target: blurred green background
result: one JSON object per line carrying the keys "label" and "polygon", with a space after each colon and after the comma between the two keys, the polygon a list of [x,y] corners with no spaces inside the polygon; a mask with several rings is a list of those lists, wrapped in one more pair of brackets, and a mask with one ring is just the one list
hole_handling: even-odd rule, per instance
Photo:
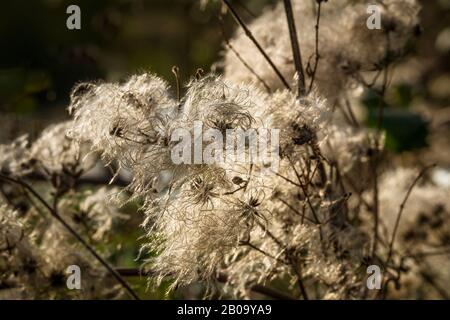
{"label": "blurred green background", "polygon": [[[200,1],[186,0],[88,0],[76,1],[54,0],[18,0],[2,2],[0,13],[0,112],[18,115],[19,119],[31,121],[34,125],[39,127],[40,120],[44,121],[61,117],[67,117],[65,110],[69,97],[70,90],[75,83],[88,80],[119,80],[130,74],[143,70],[155,72],[173,84],[172,66],[179,66],[183,80],[187,81],[198,67],[208,71],[212,64],[219,59],[222,37],[220,26],[217,18],[220,8],[212,3],[201,9]],[[81,9],[81,30],[67,30],[66,25],[66,8],[72,4],[77,4]],[[270,1],[264,0],[246,1],[246,6],[256,13]],[[226,20],[226,27],[231,36],[233,25],[232,20]],[[11,138],[7,133],[3,132],[0,142]],[[12,129],[14,137],[21,130],[20,126]],[[248,13],[244,12],[244,17],[248,18]]]}

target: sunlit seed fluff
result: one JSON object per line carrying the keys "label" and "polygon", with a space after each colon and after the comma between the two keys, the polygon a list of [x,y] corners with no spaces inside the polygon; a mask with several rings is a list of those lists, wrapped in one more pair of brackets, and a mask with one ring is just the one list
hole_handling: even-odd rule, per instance
{"label": "sunlit seed fluff", "polygon": [[78,141],[87,141],[91,143],[94,150],[101,152],[104,158],[108,160],[115,158],[122,160],[123,164],[131,166],[133,161],[146,154],[148,146],[152,146],[157,154],[163,151],[156,145],[164,134],[164,126],[167,117],[170,117],[171,108],[173,103],[168,92],[168,85],[160,79],[150,74],[144,74],[133,77],[123,84],[111,83],[87,84],[87,89],[80,92],[75,88],[72,94],[72,102],[69,109],[75,119],[71,132],[71,136]]}
{"label": "sunlit seed fluff", "polygon": [[[374,70],[381,66],[386,56],[386,39],[385,32],[389,29],[389,56],[394,59],[404,52],[408,42],[413,37],[417,27],[419,6],[415,0],[388,1],[382,1],[379,5],[382,17],[382,30],[369,30],[366,25],[367,17],[367,6],[373,3],[369,1],[352,2],[347,0],[336,0],[334,1],[322,2],[319,35],[319,52],[320,58],[315,76],[315,84],[323,96],[334,100],[344,93],[355,76],[362,72]],[[288,29],[283,5],[281,3],[273,9],[269,8],[258,18],[249,25],[250,30],[272,60],[291,85],[295,87],[294,76],[295,72]],[[300,1],[294,3],[294,13],[303,62],[306,73],[306,84],[310,83],[315,64],[316,46],[316,36],[315,31],[317,7],[314,1]],[[231,41],[232,47],[247,64],[273,89],[283,88],[282,83],[273,70],[242,30],[238,30],[236,35]],[[262,87],[262,83],[243,64],[232,50],[225,50],[223,63],[226,78],[236,82],[252,82]]]}
{"label": "sunlit seed fluff", "polygon": [[20,241],[22,230],[22,226],[17,220],[17,214],[13,211],[4,203],[0,202],[0,248],[5,249],[10,246],[13,247],[16,243]]}
{"label": "sunlit seed fluff", "polygon": [[[305,268],[305,272],[326,282],[333,282],[333,277],[341,279],[345,272],[335,260],[338,252],[314,253],[310,246],[320,248],[318,235],[326,237],[323,241],[333,241],[345,248],[349,245],[352,253],[356,252],[350,239],[351,230],[318,229],[317,224],[329,218],[329,207],[337,197],[324,201],[321,192],[312,190],[307,202],[316,209],[308,207],[306,198],[301,196],[296,168],[302,173],[312,151],[317,161],[321,144],[326,137],[329,114],[327,103],[315,91],[299,100],[294,93],[284,90],[269,95],[252,86],[238,85],[213,74],[191,80],[187,85],[186,93],[179,102],[171,99],[162,82],[154,76],[142,75],[134,77],[124,85],[114,84],[89,85],[82,95],[78,94],[81,89],[75,89],[72,105],[74,120],[72,136],[79,141],[87,141],[109,161],[117,160],[120,166],[128,168],[134,177],[129,189],[134,196],[143,196],[146,216],[143,226],[147,232],[148,242],[145,246],[158,254],[149,260],[147,266],[159,276],[156,280],[169,276],[175,279],[171,288],[203,280],[209,288],[213,288],[219,273],[226,272],[229,277],[225,287],[236,296],[247,296],[250,285],[284,277],[296,278],[296,268]],[[237,163],[231,162],[174,164],[169,153],[178,142],[169,140],[173,131],[182,128],[192,135],[194,124],[202,123],[202,133],[209,129],[215,129],[223,134],[232,129],[280,129],[281,164],[277,175],[265,169],[263,164]],[[153,91],[159,93],[151,104],[145,104],[145,100]],[[152,89],[144,92],[138,91],[147,81]],[[313,261],[317,264],[316,270],[307,266]],[[200,147],[204,150],[206,143]]]}
{"label": "sunlit seed fluff", "polygon": [[[120,297],[121,292],[117,288],[110,284],[111,279],[100,265],[94,261],[87,251],[79,245],[57,220],[48,220],[40,214],[32,218],[33,212],[28,212],[26,216],[20,215],[10,209],[0,201],[0,281],[2,285],[0,291],[0,297],[11,299],[91,299],[99,296]],[[66,283],[66,269],[73,264],[81,268],[83,282],[90,285],[82,286],[80,290],[68,291]]]}
{"label": "sunlit seed fluff", "polygon": [[28,158],[29,160],[28,137],[25,135],[18,138],[9,144],[0,144],[0,172],[9,174],[18,175],[22,175],[30,172],[31,168],[27,160]]}
{"label": "sunlit seed fluff", "polygon": [[80,233],[84,233],[87,228],[87,236],[93,240],[98,242],[107,239],[117,228],[122,223],[130,217],[121,212],[120,208],[125,199],[118,188],[106,187],[104,186],[94,191],[91,190],[68,195],[60,201],[58,208],[61,213]]}
{"label": "sunlit seed fluff", "polygon": [[[406,246],[403,250],[407,249],[410,238],[408,232],[420,227],[422,230],[415,231],[424,231],[427,223],[432,221],[433,215],[441,216],[444,227],[448,225],[450,209],[450,203],[448,199],[448,194],[449,188],[436,186],[424,176],[415,186],[412,190],[406,203],[399,227],[397,237],[399,246]],[[420,170],[413,168],[399,168],[384,173],[380,183],[380,192],[381,216],[385,225],[384,231],[391,237],[400,208],[400,206],[412,184],[419,174]],[[426,245],[426,241],[420,241],[422,245]],[[424,225],[419,225],[422,221]],[[427,217],[431,220],[427,221]]]}
{"label": "sunlit seed fluff", "polygon": [[324,155],[327,159],[335,164],[339,174],[343,176],[345,184],[349,183],[351,189],[362,190],[371,187],[372,175],[370,168],[370,160],[375,154],[383,151],[385,143],[385,133],[378,134],[374,130],[361,127],[357,129],[349,126],[343,126],[331,125],[326,128],[326,137],[322,144],[322,150]]}
{"label": "sunlit seed fluff", "polygon": [[324,129],[329,122],[331,114],[327,102],[315,93],[312,93],[307,96],[298,99],[295,94],[287,90],[282,90],[270,95],[267,101],[267,107],[264,114],[267,123],[267,127],[280,130],[280,151],[282,156],[288,155],[293,152],[297,152],[306,146],[321,143],[326,133]]}
{"label": "sunlit seed fluff", "polygon": [[80,145],[71,138],[67,136],[67,132],[73,125],[71,121],[67,121],[54,125],[52,125],[45,129],[37,140],[31,145],[29,154],[31,165],[37,170],[51,175],[56,174],[70,174],[76,176],[86,172],[94,166],[96,159],[95,154],[90,153],[90,147],[85,143]]}
{"label": "sunlit seed fluff", "polygon": [[[449,243],[450,235],[450,203],[448,199],[449,188],[435,185],[428,178],[426,173],[415,185],[410,193],[407,201],[404,205],[393,244],[392,260],[398,262],[402,256],[407,267],[401,288],[393,291],[393,297],[400,297],[409,296],[416,297],[421,294],[425,297],[433,299],[440,298],[433,289],[427,288],[423,281],[423,274],[430,275],[442,283],[448,283],[450,279],[450,261],[445,253]],[[393,170],[386,171],[383,175],[380,182],[380,220],[383,224],[379,231],[388,239],[392,239],[394,227],[399,216],[401,205],[413,183],[421,171],[417,168],[398,168]],[[418,254],[418,260],[406,258]],[[449,294],[449,290],[445,286],[444,290]],[[425,254],[438,252],[442,254]]]}

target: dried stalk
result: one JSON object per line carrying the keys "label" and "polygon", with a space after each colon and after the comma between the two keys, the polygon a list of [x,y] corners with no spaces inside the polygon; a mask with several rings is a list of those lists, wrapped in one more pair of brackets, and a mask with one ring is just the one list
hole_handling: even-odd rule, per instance
{"label": "dried stalk", "polygon": [[50,205],[28,184],[22,180],[16,179],[0,174],[0,179],[21,186],[33,195],[49,212],[54,218],[62,224],[65,229],[71,233],[74,238],[84,246],[108,271],[123,287],[135,300],[141,300],[138,296],[122,277],[110,266],[108,262],[101,257],[92,246],[91,246],[64,220],[54,208]]}
{"label": "dried stalk", "polygon": [[308,92],[311,92],[313,84],[314,83],[317,70],[318,64],[320,58],[319,49],[319,31],[321,12],[321,7],[323,0],[317,0],[318,6],[316,22],[315,29],[315,58],[314,67],[312,73]]}
{"label": "dried stalk", "polygon": [[232,45],[226,35],[225,30],[223,23],[222,17],[220,15],[219,18],[219,22],[221,29],[222,36],[224,40],[225,44],[235,55],[238,59],[247,69],[251,73],[255,76],[258,80],[266,89],[268,93],[271,93],[272,91],[268,84],[259,76],[256,72],[245,60],[239,53]]}
{"label": "dried stalk", "polygon": [[267,54],[253,35],[245,23],[241,18],[237,12],[228,0],[221,0],[224,4],[230,11],[233,17],[236,21],[243,29],[247,37],[251,40],[258,50],[269,64],[276,74],[285,87],[286,89],[290,90],[290,87],[288,83],[277,67],[275,65],[271,58]]}
{"label": "dried stalk", "polygon": [[413,189],[418,182],[425,174],[428,170],[435,167],[437,165],[433,164],[424,168],[415,179],[409,188],[400,206],[399,211],[397,215],[393,231],[389,246],[388,256],[386,260],[385,265],[388,265],[392,256],[394,245],[395,239],[404,208],[408,200]]}
{"label": "dried stalk", "polygon": [[295,66],[298,78],[298,97],[303,97],[306,93],[304,72],[303,68],[300,47],[298,41],[297,32],[292,7],[291,0],[284,0],[284,6],[288,25],[290,38]]}

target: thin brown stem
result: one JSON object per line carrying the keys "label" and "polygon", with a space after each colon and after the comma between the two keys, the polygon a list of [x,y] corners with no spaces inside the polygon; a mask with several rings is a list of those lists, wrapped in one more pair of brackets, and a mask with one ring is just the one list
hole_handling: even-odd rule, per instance
{"label": "thin brown stem", "polygon": [[250,39],[255,46],[269,64],[276,74],[285,87],[285,88],[290,90],[290,87],[288,83],[277,67],[275,65],[271,58],[270,58],[262,47],[253,35],[252,33],[245,23],[241,18],[237,12],[228,0],[221,0],[231,13],[236,22],[241,26],[244,31],[246,36]]}
{"label": "thin brown stem", "polygon": [[221,16],[219,16],[219,23],[221,28],[222,36],[224,40],[225,44],[234,54],[238,59],[249,71],[251,73],[255,76],[258,80],[266,89],[268,93],[271,93],[271,89],[268,85],[256,72],[245,60],[239,52],[233,47],[225,33],[225,29],[223,24],[223,20]]}
{"label": "thin brown stem", "polygon": [[406,203],[408,200],[410,196],[412,191],[418,182],[425,174],[428,170],[434,167],[435,167],[435,163],[424,168],[415,179],[407,191],[401,204],[400,203],[399,211],[397,215],[389,246],[388,256],[386,260],[385,265],[388,265],[392,256],[394,245],[395,240],[398,229],[400,222]]}
{"label": "thin brown stem", "polygon": [[298,79],[298,97],[302,97],[306,94],[305,79],[303,67],[302,63],[301,52],[298,40],[297,32],[293,13],[291,0],[284,0],[284,6],[288,25],[291,44],[293,55],[295,67],[297,73]]}
{"label": "thin brown stem", "polygon": [[420,258],[432,256],[447,255],[449,255],[450,253],[450,247],[446,248],[444,246],[444,249],[436,250],[437,251],[421,252],[417,252],[417,253],[405,256],[405,257],[409,257]]}
{"label": "thin brown stem", "polygon": [[292,206],[286,201],[283,199],[279,197],[276,198],[279,200],[295,213],[301,217],[307,220],[312,223],[316,223],[317,222],[307,217],[304,217],[304,215]]}
{"label": "thin brown stem", "polygon": [[346,97],[345,101],[345,105],[347,109],[350,116],[350,118],[354,125],[358,128],[360,127],[360,125],[357,120],[355,115],[350,104],[349,100]]}
{"label": "thin brown stem", "polygon": [[[383,114],[385,105],[384,98],[388,84],[388,78],[389,64],[385,68],[384,73],[383,80],[379,95],[378,117],[377,122],[377,133],[375,145],[375,149],[374,156],[370,160],[371,165],[372,169],[373,179],[373,202],[374,224],[374,240],[372,248],[372,257],[376,256],[377,247],[379,240],[378,228],[379,224],[379,196],[378,175],[378,171],[380,147],[380,135],[382,126]],[[388,54],[390,46],[389,35],[387,35],[386,46],[387,44],[386,53],[386,57]]]}
{"label": "thin brown stem", "polygon": [[256,220],[257,225],[262,229],[264,233],[268,235],[274,242],[275,243],[277,244],[279,248],[284,249],[285,246],[282,241],[277,238],[271,231],[267,229],[267,227],[262,224],[259,220]]}
{"label": "thin brown stem", "polygon": [[387,65],[385,71],[384,69],[383,78],[383,82],[382,87],[379,94],[380,97],[379,102],[377,120],[377,131],[379,132],[381,131],[383,118],[385,104],[384,100],[384,96],[386,91],[388,80],[388,67]]}
{"label": "thin brown stem", "polygon": [[289,158],[290,163],[299,182],[298,187],[299,185],[303,193],[312,212],[314,218],[317,224],[320,224],[320,220],[319,220],[313,205],[310,199],[309,193],[307,191],[307,186],[305,186],[301,180],[300,174],[298,172],[295,167],[295,166],[291,160]]}
{"label": "thin brown stem", "polygon": [[319,49],[319,28],[320,24],[321,10],[322,0],[318,0],[318,8],[316,16],[315,35],[315,58],[314,67],[312,71],[310,83],[308,92],[311,92],[313,84],[314,83],[317,70],[318,64],[320,58]]}
{"label": "thin brown stem", "polygon": [[282,260],[274,256],[260,248],[253,244],[249,241],[244,241],[246,242],[241,242],[241,245],[246,246],[272,259],[284,265],[286,264],[285,261]]}
{"label": "thin brown stem", "polygon": [[379,199],[378,192],[379,194],[378,177],[378,148],[370,159],[370,165],[372,170],[373,182],[373,189],[372,210],[374,217],[373,236],[373,240],[371,252],[371,256],[373,257],[376,255],[379,239],[379,231],[378,233],[379,225]]}
{"label": "thin brown stem", "polygon": [[302,296],[303,296],[304,300],[309,300],[309,299],[305,286],[303,282],[302,274],[301,270],[297,267],[297,261],[293,257],[288,254],[288,257],[291,264],[293,270],[297,278],[297,283]]}
{"label": "thin brown stem", "polygon": [[300,187],[301,187],[301,185],[284,176],[276,172],[275,173],[276,175],[288,182],[295,186]]}
{"label": "thin brown stem", "polygon": [[247,14],[253,18],[256,18],[256,14],[251,11],[250,8],[241,1],[238,0],[237,3],[246,13],[247,11]]}
{"label": "thin brown stem", "polygon": [[76,231],[64,220],[52,206],[48,204],[46,200],[41,197],[32,187],[25,182],[21,180],[13,178],[0,174],[0,179],[12,183],[22,186],[24,188],[34,196],[49,212],[56,220],[62,224],[65,229],[71,233],[74,238],[84,246],[108,271],[124,288],[135,300],[140,300],[136,293],[133,290],[120,275],[110,266],[108,262],[101,257]]}
{"label": "thin brown stem", "polygon": [[419,272],[420,275],[424,280],[426,282],[433,288],[434,288],[436,292],[440,295],[442,299],[446,300],[450,300],[450,296],[447,292],[446,288],[441,286],[441,284],[437,282],[435,278],[433,276],[423,270]]}
{"label": "thin brown stem", "polygon": [[[389,83],[389,65],[388,63],[385,67],[383,75],[383,79],[379,95],[380,96],[378,112],[377,127],[378,133],[380,132],[382,125],[384,109],[385,105],[384,98],[385,93]],[[390,51],[390,42],[389,33],[386,33],[386,60],[388,56]]]}
{"label": "thin brown stem", "polygon": [[176,83],[176,89],[177,97],[177,101],[180,102],[181,98],[181,86],[180,82],[179,67],[175,66],[172,67],[172,72],[174,75]]}

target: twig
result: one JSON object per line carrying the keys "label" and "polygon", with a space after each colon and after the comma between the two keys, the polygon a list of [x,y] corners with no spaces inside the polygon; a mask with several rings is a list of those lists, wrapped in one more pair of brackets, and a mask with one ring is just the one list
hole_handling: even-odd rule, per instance
{"label": "twig", "polygon": [[[389,246],[388,256],[385,263],[385,266],[388,266],[392,256],[393,252],[394,243],[396,235],[401,218],[404,208],[414,187],[427,171],[435,166],[435,163],[424,168],[415,179],[407,191],[403,200],[399,208],[399,212],[398,212]],[[386,297],[388,288],[388,280],[384,280],[385,276],[383,273],[382,279],[383,287],[379,294],[382,295],[383,299]],[[411,255],[409,257],[413,258],[417,263],[418,261],[417,257]],[[431,285],[435,284],[430,282]],[[423,278],[426,280],[428,279]]]}
{"label": "twig", "polygon": [[411,257],[416,258],[420,258],[432,256],[446,255],[450,254],[450,247],[445,248],[444,246],[444,249],[434,251],[424,252],[418,252],[414,254],[407,255],[403,258]]}
{"label": "twig", "polygon": [[236,21],[243,29],[246,35],[253,43],[269,64],[285,87],[290,90],[290,87],[288,83],[277,67],[275,65],[271,59],[264,50],[248,28],[245,23],[240,17],[236,11],[230,3],[229,0],[221,0],[230,11],[233,17]]}
{"label": "twig", "polygon": [[346,98],[344,102],[350,116],[350,118],[354,125],[358,128],[360,127],[360,125],[357,120],[355,115],[350,104],[349,100]]}
{"label": "twig", "polygon": [[[292,206],[286,201],[283,199],[279,197],[276,198],[279,200],[295,213],[301,217],[307,220],[312,223],[317,223],[316,221],[311,219],[307,217],[304,217],[304,215]],[[303,222],[303,219],[302,220]]]}
{"label": "twig", "polygon": [[293,181],[287,177],[284,176],[276,172],[274,172],[276,175],[288,182],[295,186],[300,187],[301,187],[301,185]]}
{"label": "twig", "polygon": [[[373,202],[374,224],[374,240],[372,248],[372,259],[376,253],[379,239],[378,231],[379,219],[379,214],[378,175],[379,153],[380,147],[379,149],[380,134],[382,125],[384,106],[385,106],[384,97],[388,84],[388,77],[389,65],[387,65],[384,71],[382,86],[379,93],[378,119],[377,122],[377,133],[375,145],[375,149],[374,156],[370,159],[374,181],[373,186]],[[387,35],[386,52],[386,56],[388,55],[390,46],[389,35]]]}
{"label": "twig", "polygon": [[[384,106],[385,106],[384,97],[388,85],[389,69],[389,64],[387,64],[384,70],[383,76],[383,80],[381,88],[379,94],[380,98],[377,123],[377,127],[378,133],[380,132],[382,125]],[[386,57],[387,57],[390,51],[390,42],[389,35],[390,34],[386,33]]]}
{"label": "twig", "polygon": [[431,275],[426,272],[422,271],[419,272],[419,273],[422,278],[433,287],[436,291],[443,299],[448,300],[450,299],[450,295],[447,292]]}
{"label": "twig", "polygon": [[305,300],[309,300],[307,292],[303,282],[302,275],[302,274],[299,268],[297,268],[296,258],[295,260],[288,252],[287,254],[288,258],[291,264],[293,270],[297,277],[297,283],[299,287],[301,293],[304,299]]}
{"label": "twig", "polygon": [[346,180],[349,185],[355,192],[358,196],[360,203],[361,203],[369,210],[371,210],[371,205],[366,201],[362,195],[360,190],[357,188],[355,184],[350,177],[346,176],[344,176],[342,177]]}
{"label": "twig", "polygon": [[378,230],[379,222],[379,199],[378,192],[379,194],[378,179],[378,172],[377,167],[378,167],[377,163],[378,153],[378,147],[374,155],[370,159],[370,165],[372,170],[373,182],[373,198],[372,211],[374,215],[373,239],[373,241],[371,252],[371,256],[372,258],[376,255],[379,238]]}
{"label": "twig", "polygon": [[[113,185],[121,187],[125,187],[129,185],[130,181],[124,179],[120,177],[117,177],[111,182],[113,176],[109,174],[102,174],[104,175],[88,176],[82,176],[78,178],[75,182],[75,186],[87,184],[96,185]],[[42,174],[35,173],[25,176],[27,180],[36,181],[49,181],[48,177]]]}
{"label": "twig", "polygon": [[[430,270],[430,265],[429,267],[428,263],[422,262],[415,256],[411,256],[419,268],[418,272],[425,282],[426,282],[440,295],[442,299],[446,300],[450,300],[450,296],[445,287],[442,287],[440,283],[438,283],[435,279],[427,270]],[[388,288],[384,288],[384,295],[386,295],[387,289]]]}
{"label": "twig", "polygon": [[377,120],[377,129],[378,133],[380,132],[382,125],[384,110],[385,104],[384,99],[384,95],[387,87],[388,77],[388,67],[387,65],[385,71],[384,69],[383,78],[383,82],[382,87],[379,94],[380,98],[379,102]]}
{"label": "twig", "polygon": [[276,257],[260,248],[253,244],[249,241],[246,241],[239,243],[243,246],[247,246],[252,249],[282,264],[286,264],[285,261],[282,260]]}
{"label": "twig", "polygon": [[107,261],[102,258],[76,231],[59,215],[57,211],[50,205],[29,185],[26,182],[0,174],[0,179],[22,186],[24,188],[32,194],[50,213],[53,217],[57,220],[95,257],[107,270],[128,292],[135,300],[140,300],[136,293],[133,290],[119,274],[109,265]]}
{"label": "twig", "polygon": [[256,220],[257,225],[262,229],[264,233],[268,235],[274,242],[275,243],[277,244],[279,248],[284,249],[285,247],[285,246],[282,241],[277,238],[271,231],[267,229],[267,227],[262,224],[259,220]]}
{"label": "twig", "polygon": [[349,126],[354,126],[354,124],[352,120],[350,115],[348,113],[344,107],[341,103],[336,101],[333,105],[333,114],[335,109],[339,109],[342,113],[344,117],[345,120]]}
{"label": "twig", "polygon": [[237,3],[242,9],[248,13],[252,18],[256,18],[256,14],[251,11],[250,8],[240,1],[238,0]]}
{"label": "twig", "polygon": [[307,292],[305,287],[303,283],[303,280],[300,278],[301,274],[299,273],[297,277],[298,277],[297,282],[299,286],[302,296],[303,296],[304,300],[309,300]]}
{"label": "twig", "polygon": [[312,205],[309,194],[307,190],[307,185],[304,185],[301,180],[300,174],[299,174],[290,158],[288,158],[291,165],[297,178],[299,183],[298,186],[300,186],[301,189],[303,193],[312,212],[314,218],[317,224],[320,225],[320,220],[319,220],[313,205]]}
{"label": "twig", "polygon": [[226,35],[222,17],[219,14],[219,22],[221,29],[222,36],[226,45],[235,55],[238,59],[262,84],[266,89],[268,93],[271,93],[271,89],[268,85],[256,72],[245,60],[239,53],[232,45]]}
{"label": "twig", "polygon": [[311,92],[313,84],[314,83],[317,70],[318,64],[320,58],[319,49],[319,30],[321,13],[321,9],[322,1],[324,0],[319,0],[317,1],[318,5],[317,16],[316,20],[315,31],[315,58],[314,67],[312,73],[308,92]]}
{"label": "twig", "polygon": [[175,66],[172,67],[172,72],[175,78],[176,84],[177,101],[180,102],[181,98],[181,87],[180,82],[179,67]]}
{"label": "twig", "polygon": [[291,0],[284,0],[284,6],[288,25],[290,38],[295,66],[298,78],[298,97],[303,97],[306,93],[304,72],[302,63],[300,47],[298,41],[297,32],[294,18],[293,13]]}
{"label": "twig", "polygon": [[408,200],[413,189],[418,182],[428,170],[436,166],[437,165],[433,164],[422,169],[418,176],[415,179],[407,191],[403,200],[400,206],[395,223],[391,239],[389,245],[388,257],[387,257],[385,265],[388,265],[392,256],[394,245],[394,243],[397,232],[402,215],[405,205]]}
{"label": "twig", "polygon": [[321,223],[319,219],[318,218],[316,211],[313,206],[311,201],[310,196],[307,190],[307,187],[302,184],[303,183],[299,181],[302,191],[303,192],[305,197],[307,201],[307,203],[310,208],[314,218],[317,224],[320,225]]}

